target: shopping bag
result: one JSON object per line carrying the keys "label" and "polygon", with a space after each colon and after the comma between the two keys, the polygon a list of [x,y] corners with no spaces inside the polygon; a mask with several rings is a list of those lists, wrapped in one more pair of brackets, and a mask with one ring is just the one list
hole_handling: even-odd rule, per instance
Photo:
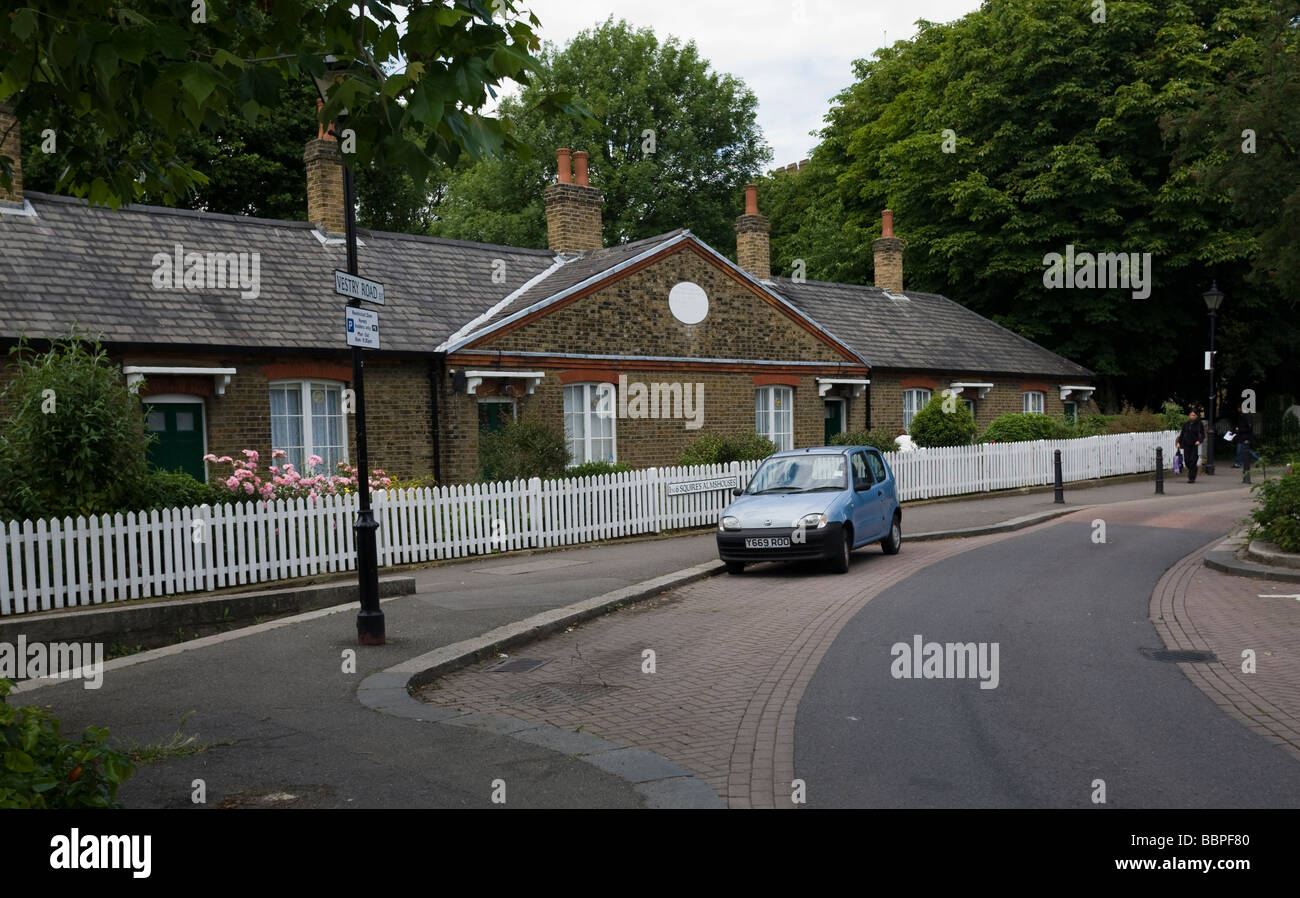
{"label": "shopping bag", "polygon": [[1183,462],[1181,450],[1174,454],[1173,463],[1173,473],[1176,475],[1182,473]]}

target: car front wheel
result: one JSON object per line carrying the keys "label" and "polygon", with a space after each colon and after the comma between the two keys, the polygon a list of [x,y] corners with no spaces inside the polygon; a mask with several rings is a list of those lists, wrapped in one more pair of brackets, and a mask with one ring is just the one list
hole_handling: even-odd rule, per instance
{"label": "car front wheel", "polygon": [[852,545],[852,532],[846,527],[841,532],[835,555],[831,557],[830,566],[832,571],[841,574],[845,573],[849,570]]}
{"label": "car front wheel", "polygon": [[743,573],[745,565],[744,561],[724,561],[727,573],[733,575],[738,575]]}
{"label": "car front wheel", "polygon": [[900,551],[902,538],[901,531],[901,523],[900,516],[896,514],[893,519],[889,533],[881,542],[882,549],[885,554],[894,555]]}

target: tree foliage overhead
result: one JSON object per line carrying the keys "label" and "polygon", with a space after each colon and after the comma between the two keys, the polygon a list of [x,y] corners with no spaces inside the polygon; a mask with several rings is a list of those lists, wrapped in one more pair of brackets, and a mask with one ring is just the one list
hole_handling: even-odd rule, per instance
{"label": "tree foliage overhead", "polygon": [[[788,274],[801,258],[810,278],[871,282],[871,241],[880,234],[880,209],[893,208],[896,233],[905,240],[904,287],[942,292],[1101,374],[1112,402],[1121,390],[1143,402],[1197,394],[1208,327],[1200,295],[1214,278],[1229,297],[1220,319],[1246,323],[1220,330],[1222,356],[1253,364],[1256,377],[1277,370],[1298,332],[1281,307],[1292,307],[1296,293],[1279,293],[1279,279],[1246,278],[1262,263],[1271,268],[1298,244],[1295,217],[1276,213],[1296,191],[1294,104],[1273,110],[1295,91],[1295,0],[1115,0],[1106,4],[1105,22],[1094,21],[1095,5],[1077,0],[995,0],[949,25],[921,22],[918,35],[855,63],[856,82],[837,96],[811,163],[799,172],[775,173],[762,187],[773,222],[773,268]],[[1151,295],[1136,299],[1133,289],[1049,289],[1044,285],[1045,257],[1071,245],[1076,252],[1152,253]],[[1271,155],[1236,159],[1222,149],[1241,140],[1239,112],[1255,103],[1260,146],[1272,140]],[[1241,198],[1282,176],[1283,187],[1270,204],[1242,209]],[[1262,357],[1257,340],[1271,347]]]}
{"label": "tree foliage overhead", "polygon": [[[670,38],[661,42],[650,29],[636,29],[611,19],[579,34],[561,50],[550,44],[541,54],[541,70],[519,97],[502,102],[501,113],[515,124],[517,136],[531,147],[531,156],[461,164],[450,179],[434,232],[440,236],[539,247],[547,245],[542,191],[553,179],[556,147],[588,151],[593,183],[604,195],[604,235],[607,246],[686,227],[723,252],[734,250],[733,220],[741,211],[741,189],[771,157],[756,123],[757,98],[739,79],[712,71],[694,45]],[[526,115],[544,95],[567,90],[594,117],[589,121]]]}
{"label": "tree foliage overhead", "polygon": [[[527,83],[536,66],[536,16],[519,13],[513,0],[451,0],[441,3],[369,0],[361,17],[353,0],[208,0],[202,4],[184,0],[78,0],[31,0],[0,18],[0,102],[12,103],[20,120],[42,116],[56,136],[65,136],[66,163],[57,185],[59,191],[114,205],[157,194],[172,202],[206,181],[205,174],[187,164],[179,141],[205,134],[217,138],[236,115],[251,123],[275,113],[287,86],[325,75],[329,55],[347,72],[331,85],[319,121],[333,121],[346,107],[356,153],[344,154],[349,166],[402,170],[419,186],[438,162],[453,163],[464,153],[479,156],[528,151],[507,122],[483,111],[505,82]],[[542,112],[580,114],[563,93],[534,95]],[[0,184],[9,185],[12,160],[0,158]]]}

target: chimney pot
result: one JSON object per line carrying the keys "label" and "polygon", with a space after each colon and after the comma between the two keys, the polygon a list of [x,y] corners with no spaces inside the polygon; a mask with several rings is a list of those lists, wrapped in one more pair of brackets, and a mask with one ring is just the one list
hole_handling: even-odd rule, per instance
{"label": "chimney pot", "polygon": [[874,266],[874,285],[891,293],[899,294],[903,293],[903,256],[904,244],[902,240],[894,236],[892,210],[882,210],[882,236],[873,242]]}
{"label": "chimney pot", "polygon": [[[307,186],[308,220],[330,233],[342,233],[345,229],[345,210],[342,160],[336,138],[330,134],[327,125],[319,123],[317,138],[307,141],[303,156],[306,173]],[[317,110],[324,105],[318,100]]]}
{"label": "chimney pot", "polygon": [[[601,209],[603,200],[599,191],[588,184],[587,154],[584,150],[571,153],[570,148],[558,148],[557,152],[558,172],[557,183],[546,186],[543,196],[546,212],[549,248],[558,253],[567,253],[599,250],[603,244]],[[577,165],[577,183],[574,182],[570,166],[571,159]]]}
{"label": "chimney pot", "polygon": [[735,230],[737,237],[737,264],[753,276],[761,280],[770,279],[770,220],[758,213],[757,198],[757,185],[748,183],[745,187],[745,212],[735,220]]}

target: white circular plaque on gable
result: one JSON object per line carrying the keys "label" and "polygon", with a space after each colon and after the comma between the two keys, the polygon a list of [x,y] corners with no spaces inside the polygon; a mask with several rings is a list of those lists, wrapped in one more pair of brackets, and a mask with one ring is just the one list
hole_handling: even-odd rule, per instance
{"label": "white circular plaque on gable", "polygon": [[704,290],[698,285],[692,282],[680,282],[670,289],[669,300],[670,310],[675,318],[684,324],[696,324],[704,320],[708,312],[708,299]]}

